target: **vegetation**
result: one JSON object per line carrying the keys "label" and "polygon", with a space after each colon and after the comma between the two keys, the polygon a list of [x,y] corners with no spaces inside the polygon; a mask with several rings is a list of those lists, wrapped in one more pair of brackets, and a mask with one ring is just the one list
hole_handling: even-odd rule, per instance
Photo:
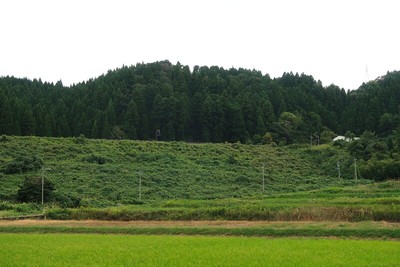
{"label": "vegetation", "polygon": [[[158,219],[235,219],[337,220],[380,220],[399,221],[397,202],[397,182],[386,182],[381,185],[393,185],[394,194],[386,187],[382,192],[378,185],[362,186],[377,182],[400,179],[400,99],[399,90],[400,72],[392,72],[374,81],[364,84],[357,90],[348,92],[333,85],[325,87],[311,76],[286,73],[280,78],[273,79],[254,70],[195,67],[192,71],[186,66],[163,61],[117,69],[97,78],[65,88],[61,82],[53,84],[10,77],[0,77],[0,201],[0,216],[41,213],[41,178],[45,180],[45,213],[52,218]],[[330,142],[336,134],[344,134],[348,141]],[[325,194],[323,190],[332,190],[333,194]],[[350,198],[342,200],[352,190]],[[154,139],[159,141],[137,141]]]}
{"label": "vegetation", "polygon": [[33,202],[40,203],[42,196],[42,184],[43,186],[43,201],[47,201],[51,200],[54,189],[54,185],[50,180],[42,178],[38,177],[25,177],[24,181],[17,193],[17,200],[21,202]]}
{"label": "vegetation", "polygon": [[[45,178],[45,213],[48,218],[59,219],[150,220],[310,220],[351,221],[374,220],[400,221],[399,199],[400,183],[395,181],[376,184],[364,178],[365,168],[376,159],[373,155],[366,163],[359,159],[359,169],[355,168],[352,153],[354,144],[364,142],[364,137],[343,147],[327,145],[313,146],[294,145],[290,146],[227,144],[192,144],[180,142],[152,142],[120,140],[96,140],[81,138],[7,137],[7,142],[0,143],[0,191],[0,217],[43,213],[40,203],[41,177]],[[10,173],[6,171],[11,162],[17,162],[23,149],[25,157],[41,159],[42,169],[32,168],[24,172]],[[262,166],[264,166],[265,192],[262,186]],[[337,162],[341,162],[341,178],[338,177]],[[361,170],[356,181],[354,175],[355,170]],[[141,196],[139,200],[139,179],[141,187]],[[28,203],[17,205],[17,201]]]}
{"label": "vegetation", "polygon": [[147,223],[143,221],[126,224],[122,222],[90,221],[54,221],[54,223],[46,221],[25,221],[20,224],[16,221],[10,223],[6,222],[0,223],[0,233],[57,233],[80,234],[84,233],[91,234],[117,234],[140,235],[211,235],[247,236],[280,237],[330,237],[353,238],[376,238],[385,239],[387,238],[400,239],[400,231],[397,224],[384,222],[326,222],[264,222],[258,221],[253,223],[248,221],[211,221],[169,222],[163,221]]}
{"label": "vegetation", "polygon": [[[236,144],[191,144],[180,142],[157,142],[100,140],[86,139],[85,143],[77,143],[74,138],[7,137],[8,141],[0,144],[0,176],[0,196],[2,200],[15,201],[18,191],[26,177],[39,177],[43,175],[54,184],[54,197],[67,196],[80,199],[81,206],[103,207],[168,199],[216,199],[258,196],[274,193],[310,190],[333,185],[350,185],[355,183],[350,175],[341,181],[319,169],[306,149],[298,148],[275,147],[270,145],[260,146]],[[43,160],[44,173],[39,169],[32,169],[23,173],[7,173],[8,166],[20,157],[21,152]],[[262,168],[265,164],[265,177],[267,185],[264,194],[262,190]],[[139,200],[139,180],[141,176],[141,200]],[[335,164],[330,167],[335,169]]]}
{"label": "vegetation", "polygon": [[[281,238],[277,239],[230,237],[150,236],[100,235],[81,234],[77,235],[51,234],[46,235],[28,234],[1,234],[0,247],[2,254],[0,261],[1,266],[27,265],[32,266],[130,266],[134,265],[147,266],[266,266],[396,266],[400,259],[400,244],[396,241],[358,240],[298,239],[291,239]],[[21,248],[24,248],[24,256],[21,258]]]}
{"label": "vegetation", "polygon": [[65,88],[61,82],[53,84],[36,80],[18,79],[11,77],[0,78],[0,134],[69,137],[82,134],[90,138],[130,139],[151,140],[156,139],[156,131],[161,130],[157,140],[167,141],[214,142],[233,142],[252,143],[275,142],[276,144],[309,143],[312,137],[314,142],[330,142],[334,133],[343,135],[348,131],[358,135],[368,130],[384,138],[400,126],[400,97],[399,92],[400,72],[392,72],[374,81],[361,85],[358,90],[348,92],[333,85],[325,87],[311,76],[302,74],[284,73],[281,78],[273,79],[255,70],[233,69],[226,70],[218,67],[195,67],[191,69],[178,63],[174,65],[166,61],[120,68],[94,79]]}
{"label": "vegetation", "polygon": [[83,220],[87,219],[108,220],[258,220],[281,221],[385,221],[400,222],[400,210],[397,205],[400,201],[399,195],[400,187],[399,182],[388,182],[383,184],[363,185],[345,188],[332,187],[320,190],[293,193],[277,194],[262,198],[229,199],[213,200],[172,200],[152,202],[139,205],[122,206],[109,208],[49,209],[46,216],[53,219],[66,219]]}

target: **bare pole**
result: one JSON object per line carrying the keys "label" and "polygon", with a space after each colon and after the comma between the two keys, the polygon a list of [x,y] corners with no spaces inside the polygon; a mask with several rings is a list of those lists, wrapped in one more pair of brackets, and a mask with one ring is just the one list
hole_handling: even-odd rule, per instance
{"label": "bare pole", "polygon": [[47,167],[47,168],[43,166],[42,165],[41,171],[42,169],[41,186],[41,203],[43,207],[44,201],[44,185],[45,171],[50,171],[53,169],[49,167]]}
{"label": "bare pole", "polygon": [[311,133],[310,138],[310,143],[312,147],[313,144],[313,137]]}
{"label": "bare pole", "polygon": [[156,141],[158,141],[158,137],[161,135],[160,130],[156,130]]}
{"label": "bare pole", "polygon": [[354,158],[354,175],[356,182],[358,180],[357,175],[357,160],[358,159]]}
{"label": "bare pole", "polygon": [[339,181],[341,178],[340,165],[340,164],[339,160],[337,163],[338,177]]}
{"label": "bare pole", "polygon": [[42,172],[41,187],[41,203],[43,207],[44,201],[44,181],[45,169],[42,165]]}

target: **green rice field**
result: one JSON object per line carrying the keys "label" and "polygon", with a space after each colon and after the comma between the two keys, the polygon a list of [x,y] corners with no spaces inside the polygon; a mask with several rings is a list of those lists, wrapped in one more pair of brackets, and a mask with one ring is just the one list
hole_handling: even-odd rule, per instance
{"label": "green rice field", "polygon": [[188,236],[162,236],[75,234],[0,234],[0,266],[397,266],[400,261],[400,242],[389,240],[368,240],[289,238],[230,237]]}

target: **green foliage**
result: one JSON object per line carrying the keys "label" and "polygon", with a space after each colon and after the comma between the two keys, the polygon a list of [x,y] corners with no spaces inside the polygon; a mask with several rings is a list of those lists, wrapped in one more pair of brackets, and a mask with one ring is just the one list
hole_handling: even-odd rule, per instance
{"label": "green foliage", "polygon": [[79,137],[75,138],[74,142],[77,144],[85,144],[86,142],[86,140],[85,135],[81,134],[80,133]]}
{"label": "green foliage", "polygon": [[[347,184],[355,184],[350,182],[342,183],[342,187],[330,187],[319,190],[281,194],[274,194],[264,197],[204,200],[168,200],[145,203],[141,205],[131,205],[108,208],[93,208],[63,209],[55,208],[48,210],[47,217],[54,219],[85,220],[91,219],[106,220],[227,220],[258,220],[281,221],[383,221],[400,222],[399,196],[400,188],[400,182],[390,181],[379,184],[359,184],[355,186],[343,186]],[[242,187],[246,186],[250,181],[244,176],[240,176],[235,179],[235,183]]]}
{"label": "green foliage", "polygon": [[228,165],[229,164],[237,164],[237,160],[231,155],[229,155],[226,161]]}
{"label": "green foliage", "polygon": [[273,141],[273,137],[271,133],[269,132],[267,132],[267,134],[266,132],[262,138],[262,143],[267,144],[271,144]]}
{"label": "green foliage", "polygon": [[0,142],[7,142],[8,140],[7,136],[5,135],[1,135],[0,138]]}
{"label": "green foliage", "polygon": [[38,170],[42,167],[43,163],[42,159],[36,155],[32,155],[22,154],[23,155],[19,155],[14,159],[6,165],[3,171],[6,174],[24,173],[30,171]]}
{"label": "green foliage", "polygon": [[89,163],[96,163],[100,165],[107,163],[113,162],[114,161],[110,158],[105,156],[95,154],[91,154],[83,158],[83,160]]}
{"label": "green foliage", "polygon": [[188,66],[174,65],[167,61],[163,61],[119,68],[97,78],[71,86],[67,91],[61,83],[51,84],[36,80],[20,79],[9,77],[0,77],[0,134],[10,135],[68,137],[77,136],[82,133],[88,138],[122,139],[126,138],[143,140],[156,139],[155,130],[161,130],[161,135],[157,138],[164,141],[217,142],[240,142],[248,144],[263,142],[259,139],[267,132],[271,133],[276,143],[288,144],[297,143],[309,143],[310,134],[327,143],[327,133],[343,134],[347,131],[358,135],[367,130],[371,131],[383,136],[389,135],[400,126],[398,87],[395,81],[399,80],[400,72],[390,72],[380,80],[364,84],[357,90],[347,92],[334,85],[325,87],[311,76],[303,74],[284,73],[280,78],[273,79],[254,70],[212,67],[197,67],[191,71]]}
{"label": "green foliage", "polygon": [[[21,202],[34,202],[38,203],[41,201],[42,191],[42,177],[37,177],[30,176],[25,178],[17,193],[17,200]],[[43,198],[44,202],[48,202],[53,198],[54,184],[48,179],[44,178],[43,181],[44,182],[43,187]]]}
{"label": "green foliage", "polygon": [[[0,143],[0,168],[4,168],[19,156],[19,151],[24,150],[27,155],[38,155],[52,170],[45,173],[54,184],[52,203],[62,207],[82,207],[67,213],[64,209],[52,212],[73,219],[93,218],[102,219],[175,219],[182,220],[199,219],[203,220],[219,218],[236,220],[259,219],[330,219],[342,213],[345,220],[358,220],[384,218],[398,221],[400,212],[390,206],[398,201],[399,191],[392,182],[393,192],[390,188],[376,190],[361,187],[372,182],[364,179],[356,182],[353,177],[354,173],[353,156],[346,150],[327,144],[316,146],[294,144],[290,146],[275,147],[271,145],[219,144],[206,144],[175,142],[152,142],[121,140],[100,140],[86,139],[84,144],[75,143],[76,138],[56,138],[12,137],[8,142]],[[25,178],[20,173],[4,175],[0,173],[0,197],[11,201],[18,193],[18,188]],[[387,159],[381,159],[373,154],[370,160],[396,162],[396,152],[388,153]],[[323,191],[310,191],[328,187],[341,188],[356,184],[362,184],[354,189]],[[369,178],[364,176],[364,166],[368,166],[369,161],[358,160],[361,178]],[[265,166],[265,192],[262,191],[262,165]],[[30,171],[30,176],[41,176],[41,168]],[[341,168],[341,179],[338,179],[336,166],[339,160]],[[397,137],[393,136],[393,152],[396,148]],[[141,178],[141,200],[139,201],[139,178]],[[121,207],[113,209],[103,209],[112,206]],[[376,200],[390,202],[384,205]],[[332,210],[325,208],[336,206]],[[364,215],[361,210],[368,210]],[[291,194],[284,197],[281,194]],[[369,209],[375,205],[375,210]],[[382,141],[377,137],[376,142]]]}
{"label": "green foliage", "polygon": [[331,143],[335,136],[334,132],[328,129],[321,131],[320,140],[321,144],[327,143]]}
{"label": "green foliage", "polygon": [[[302,147],[294,149],[269,145],[219,144],[204,144],[177,142],[153,142],[122,140],[101,140],[85,139],[85,143],[76,143],[76,138],[54,138],[14,137],[8,142],[0,143],[0,169],[4,169],[19,156],[19,151],[25,150],[27,155],[35,155],[44,161],[51,171],[46,171],[46,175],[53,182],[56,190],[53,194],[63,196],[52,201],[62,203],[64,196],[79,197],[79,204],[61,204],[65,206],[76,205],[98,207],[133,204],[137,203],[138,197],[139,172],[142,172],[142,201],[155,201],[165,199],[214,199],[259,196],[262,190],[261,184],[262,176],[261,167],[264,162],[267,182],[266,194],[310,190],[341,183],[334,179],[336,162],[326,163],[326,168],[320,170],[316,160],[324,161],[322,156],[315,159],[313,155],[304,152]],[[0,174],[0,198],[12,200],[24,178],[19,172],[12,174]],[[30,171],[29,176],[42,176],[39,168]],[[246,177],[245,182],[239,181],[235,182],[236,177]]]}
{"label": "green foliage", "polygon": [[378,181],[383,181],[389,179],[400,179],[400,163],[399,161],[389,160],[369,160],[366,165],[362,165],[360,169],[362,177],[373,180]]}
{"label": "green foliage", "polygon": [[236,183],[241,184],[246,184],[250,183],[250,182],[249,178],[243,175],[239,176],[235,179],[235,181]]}
{"label": "green foliage", "polygon": [[76,208],[80,206],[81,206],[81,198],[78,197],[70,194],[56,193],[55,193],[53,197],[53,200],[62,208]]}

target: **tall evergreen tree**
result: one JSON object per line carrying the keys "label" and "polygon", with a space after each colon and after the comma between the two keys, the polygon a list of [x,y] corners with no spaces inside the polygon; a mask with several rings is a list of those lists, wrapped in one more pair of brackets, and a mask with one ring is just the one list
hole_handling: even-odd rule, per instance
{"label": "tall evergreen tree", "polygon": [[139,119],[139,115],[137,110],[137,106],[134,100],[130,100],[127,111],[125,117],[125,128],[124,126],[125,131],[124,131],[129,139],[137,139],[137,135]]}
{"label": "tall evergreen tree", "polygon": [[4,101],[0,103],[0,134],[4,134],[11,135],[13,134],[13,127],[14,129],[13,121],[13,117],[10,105],[9,106],[8,100],[4,98],[3,100]]}

